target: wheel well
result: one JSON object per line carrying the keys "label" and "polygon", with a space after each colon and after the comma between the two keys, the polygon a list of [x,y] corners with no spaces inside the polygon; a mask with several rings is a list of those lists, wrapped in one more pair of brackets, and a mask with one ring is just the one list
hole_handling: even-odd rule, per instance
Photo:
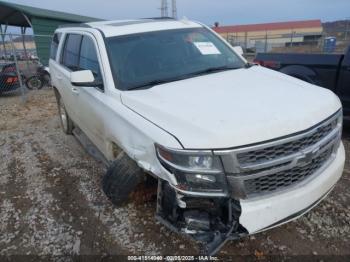
{"label": "wheel well", "polygon": [[116,159],[123,151],[115,142],[111,141],[110,143],[110,147],[111,157],[114,159]]}
{"label": "wheel well", "polygon": [[310,79],[306,77],[298,75],[292,74],[289,75],[298,79],[309,83],[314,84],[314,82]]}
{"label": "wheel well", "polygon": [[313,70],[305,66],[299,65],[288,65],[290,66],[283,67],[280,71],[280,72],[296,78],[309,83],[313,84],[315,83],[314,78],[315,80],[317,75],[316,72]]}
{"label": "wheel well", "polygon": [[54,86],[52,86],[54,92],[57,99],[60,97],[61,97],[59,92],[57,88]]}

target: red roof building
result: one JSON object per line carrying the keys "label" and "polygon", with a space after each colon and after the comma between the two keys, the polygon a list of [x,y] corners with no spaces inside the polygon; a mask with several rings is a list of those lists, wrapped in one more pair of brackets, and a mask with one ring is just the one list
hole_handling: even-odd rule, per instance
{"label": "red roof building", "polygon": [[320,20],[309,20],[305,21],[278,22],[276,23],[251,24],[245,25],[221,26],[217,26],[212,29],[218,33],[232,44],[241,46],[245,48],[252,48],[256,50],[261,50],[267,51],[290,45],[294,46],[307,44],[310,45],[317,45],[319,40],[322,36],[323,30],[322,24]]}

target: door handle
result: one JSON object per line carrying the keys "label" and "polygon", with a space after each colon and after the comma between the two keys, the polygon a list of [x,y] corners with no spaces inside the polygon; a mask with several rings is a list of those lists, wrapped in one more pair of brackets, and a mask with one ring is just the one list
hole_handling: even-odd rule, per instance
{"label": "door handle", "polygon": [[71,89],[74,94],[78,95],[79,93],[79,92],[78,88],[72,87]]}
{"label": "door handle", "polygon": [[60,75],[58,75],[56,76],[58,80],[62,80],[62,76]]}

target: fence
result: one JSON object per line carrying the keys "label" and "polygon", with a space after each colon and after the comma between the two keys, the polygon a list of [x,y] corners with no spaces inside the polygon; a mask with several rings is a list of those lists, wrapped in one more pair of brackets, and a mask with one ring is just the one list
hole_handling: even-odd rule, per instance
{"label": "fence", "polygon": [[49,75],[44,68],[37,55],[37,53],[34,38],[38,38],[49,37],[51,40],[51,36],[11,34],[1,34],[0,53],[0,97],[3,96],[21,95],[24,102],[26,100],[28,91],[38,89],[50,87],[51,86]]}
{"label": "fence", "polygon": [[248,57],[253,57],[258,53],[274,52],[275,53],[344,53],[350,44],[350,32],[344,30],[342,31],[337,31],[325,32],[321,34],[299,34],[292,32],[286,34],[278,35],[267,32],[263,32],[260,34],[253,35],[248,33],[239,35],[234,33],[223,35],[229,43],[234,46],[240,46],[244,49],[245,53]]}

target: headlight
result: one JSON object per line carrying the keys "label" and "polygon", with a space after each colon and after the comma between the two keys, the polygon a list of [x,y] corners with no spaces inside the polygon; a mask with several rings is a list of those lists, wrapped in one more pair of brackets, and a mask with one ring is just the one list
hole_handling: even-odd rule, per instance
{"label": "headlight", "polygon": [[223,170],[221,159],[217,156],[213,155],[212,151],[181,150],[175,150],[156,145],[157,156],[164,167],[170,172],[174,174],[177,180],[178,184],[176,187],[180,190],[185,191],[204,193],[221,193],[226,192],[226,177]]}
{"label": "headlight", "polygon": [[343,124],[343,109],[341,109],[338,115],[338,123],[342,128]]}

